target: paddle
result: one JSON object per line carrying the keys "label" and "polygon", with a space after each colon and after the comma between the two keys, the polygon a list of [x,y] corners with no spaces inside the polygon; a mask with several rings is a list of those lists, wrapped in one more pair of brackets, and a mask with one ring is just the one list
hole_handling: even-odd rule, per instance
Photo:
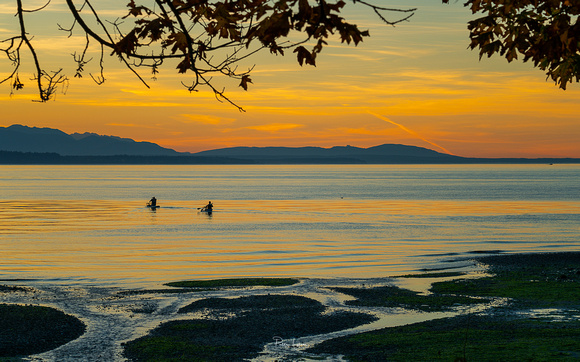
{"label": "paddle", "polygon": [[207,211],[211,212],[212,210],[211,208],[209,209],[206,207],[210,205],[214,206],[211,203],[211,201],[209,204],[203,207],[199,208],[196,209],[202,211],[208,210]]}

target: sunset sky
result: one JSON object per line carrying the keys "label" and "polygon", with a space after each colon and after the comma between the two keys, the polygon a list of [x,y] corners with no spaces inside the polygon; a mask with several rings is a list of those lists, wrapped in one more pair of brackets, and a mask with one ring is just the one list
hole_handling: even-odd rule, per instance
{"label": "sunset sky", "polygon": [[[479,60],[478,52],[467,49],[469,43],[467,21],[475,17],[459,1],[446,5],[434,0],[375,1],[393,7],[418,7],[417,13],[407,22],[393,27],[383,24],[369,9],[348,3],[345,17],[371,32],[371,36],[357,46],[342,44],[335,38],[317,59],[317,67],[300,66],[290,51],[283,58],[263,51],[239,66],[244,69],[256,65],[251,76],[253,82],[246,93],[236,82],[216,78],[216,83],[226,87],[226,94],[247,111],[243,114],[227,103],[219,103],[207,89],[191,94],[180,84],[182,79],[172,67],[165,67],[149,90],[114,58],[107,59],[105,65],[106,84],[97,87],[87,74],[98,71],[98,52],[82,79],[72,78],[76,66],[70,54],[82,51],[84,38],[78,31],[71,39],[57,29],[57,22],[68,27],[72,22],[62,1],[55,1],[41,14],[28,14],[27,23],[42,61],[55,70],[61,68],[71,79],[66,94],[58,94],[55,101],[45,103],[31,102],[37,96],[32,82],[26,81],[26,88],[11,96],[9,84],[0,85],[0,126],[19,125],[56,128],[68,133],[91,132],[153,142],[180,151],[196,152],[209,149],[237,146],[350,146],[367,147],[388,143],[414,145],[468,157],[580,157],[580,84],[573,83],[563,92],[541,71],[522,61],[510,63],[499,57]],[[0,3],[0,39],[12,37],[16,32],[15,1]],[[95,2],[112,20],[126,13],[117,0]],[[20,77],[24,81],[31,77],[29,53],[23,53],[24,64]],[[0,57],[0,75],[3,80],[12,70],[10,61]],[[24,3],[32,8],[44,2],[33,0]]]}

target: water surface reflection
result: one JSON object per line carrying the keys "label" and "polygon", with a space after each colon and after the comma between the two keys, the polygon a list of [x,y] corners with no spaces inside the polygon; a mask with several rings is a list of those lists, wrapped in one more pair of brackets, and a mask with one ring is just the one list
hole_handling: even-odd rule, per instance
{"label": "water surface reflection", "polygon": [[182,201],[164,200],[156,211],[149,210],[142,202],[84,201],[48,200],[0,201],[0,247],[2,251],[0,277],[90,280],[110,283],[149,284],[181,279],[256,276],[345,277],[381,277],[409,272],[451,258],[469,257],[473,251],[532,251],[577,250],[579,246],[580,203],[572,201],[414,201],[340,200],[219,200],[212,215],[198,212],[197,207],[204,204],[202,200]]}

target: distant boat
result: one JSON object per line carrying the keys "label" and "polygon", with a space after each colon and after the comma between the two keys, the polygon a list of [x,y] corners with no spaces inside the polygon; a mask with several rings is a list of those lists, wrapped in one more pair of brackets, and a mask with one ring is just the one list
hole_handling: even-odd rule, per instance
{"label": "distant boat", "polygon": [[204,207],[202,208],[201,209],[200,207],[199,212],[204,212],[210,214],[213,212],[213,209],[209,209]]}
{"label": "distant boat", "polygon": [[146,207],[147,207],[153,210],[158,208],[161,206],[157,205],[153,205],[149,202],[150,203],[147,203]]}

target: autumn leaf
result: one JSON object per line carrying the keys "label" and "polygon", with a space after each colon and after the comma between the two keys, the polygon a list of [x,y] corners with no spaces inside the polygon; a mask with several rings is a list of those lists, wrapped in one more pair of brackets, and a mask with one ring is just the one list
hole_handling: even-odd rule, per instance
{"label": "autumn leaf", "polygon": [[115,44],[114,53],[121,55],[122,53],[129,54],[133,54],[138,45],[138,40],[136,34],[136,30],[134,29],[123,37],[120,41]]}
{"label": "autumn leaf", "polygon": [[147,15],[151,14],[151,10],[144,6],[137,6],[134,1],[135,0],[131,0],[127,7],[129,7],[129,12],[125,17],[124,15],[123,19],[129,18],[127,17],[132,16],[136,17],[141,16],[144,11]]}
{"label": "autumn leaf", "polygon": [[164,31],[166,20],[162,18],[158,18],[151,21],[144,22],[144,26],[140,32],[139,37],[143,39],[149,37],[153,41],[157,41],[161,39],[165,31]]}
{"label": "autumn leaf", "polygon": [[239,86],[243,88],[243,89],[247,91],[248,89],[248,83],[252,83],[252,81],[249,75],[243,75]]}
{"label": "autumn leaf", "polygon": [[179,73],[185,73],[189,70],[191,69],[191,63],[189,59],[189,57],[184,57],[182,61],[178,64],[176,68],[177,68]]}
{"label": "autumn leaf", "polygon": [[184,53],[186,53],[187,52],[188,42],[187,36],[182,32],[176,32],[171,34],[170,34],[167,41],[166,40],[165,46],[173,45],[173,46],[171,50],[172,54],[175,54],[178,49]]}
{"label": "autumn leaf", "polygon": [[302,46],[298,46],[294,51],[294,53],[297,53],[297,58],[300,65],[303,66],[304,63],[309,64],[315,66],[315,60],[313,54],[309,52],[306,48]]}

